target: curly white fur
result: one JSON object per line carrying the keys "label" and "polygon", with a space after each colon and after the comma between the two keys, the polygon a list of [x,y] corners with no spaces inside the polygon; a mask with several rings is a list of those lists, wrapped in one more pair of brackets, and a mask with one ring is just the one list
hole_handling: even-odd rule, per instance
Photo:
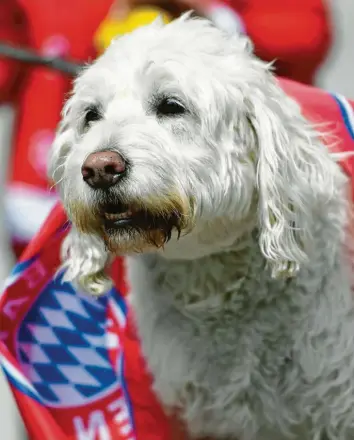
{"label": "curly white fur", "polygon": [[[283,93],[265,64],[255,57],[246,38],[228,36],[204,21],[184,17],[168,25],[156,23],[114,41],[105,54],[85,70],[75,83],[73,94],[66,105],[61,126],[52,152],[51,169],[70,217],[73,203],[93,211],[100,202],[96,193],[82,179],[79,169],[89,153],[107,148],[114,149],[128,159],[131,166],[128,177],[117,187],[117,197],[149,203],[173,192],[193,202],[190,214],[191,226],[178,241],[176,233],[164,248],[127,256],[127,271],[131,290],[130,297],[144,354],[154,378],[154,389],[167,410],[179,410],[192,437],[210,436],[216,439],[261,440],[354,439],[354,312],[351,289],[351,263],[345,249],[349,207],[344,176],[319,135],[302,116],[298,105]],[[69,277],[84,284],[87,290],[102,293],[108,286],[103,274],[110,257],[99,234],[78,232],[74,226],[65,243],[66,265]],[[154,102],[162,96],[178,97],[188,111],[178,118],[158,118],[154,112]],[[102,119],[83,130],[84,110],[93,105],[100,107]],[[124,246],[132,238],[126,236]]]}

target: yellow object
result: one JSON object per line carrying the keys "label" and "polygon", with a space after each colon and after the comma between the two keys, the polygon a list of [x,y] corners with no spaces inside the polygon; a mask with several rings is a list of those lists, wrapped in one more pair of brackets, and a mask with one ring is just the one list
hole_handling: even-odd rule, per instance
{"label": "yellow object", "polygon": [[164,11],[155,7],[139,7],[130,12],[125,19],[121,20],[108,16],[100,25],[94,37],[94,44],[99,53],[103,52],[107,48],[114,37],[128,33],[141,26],[152,23],[155,19],[161,16],[164,22],[167,23],[171,21],[172,17]]}

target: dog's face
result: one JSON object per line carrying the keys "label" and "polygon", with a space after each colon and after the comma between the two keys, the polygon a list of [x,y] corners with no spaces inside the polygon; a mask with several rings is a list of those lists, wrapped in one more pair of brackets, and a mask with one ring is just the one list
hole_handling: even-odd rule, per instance
{"label": "dog's face", "polygon": [[[138,252],[164,247],[167,254],[194,258],[230,245],[242,233],[259,225],[261,249],[268,258],[277,262],[300,260],[302,255],[301,241],[315,203],[325,191],[316,179],[324,169],[319,162],[324,158],[318,152],[296,105],[285,97],[276,84],[266,65],[252,56],[247,38],[228,36],[203,20],[192,20],[185,17],[167,25],[156,23],[114,41],[105,54],[85,70],[76,81],[73,94],[65,107],[63,119],[53,150],[51,165],[52,174],[59,187],[68,214],[79,232],[99,236],[112,253]],[[312,183],[307,182],[308,176],[313,176]],[[291,228],[295,224],[303,227]]]}
{"label": "dog's face", "polygon": [[[201,231],[201,226],[237,216],[242,220],[249,210],[252,199],[254,180],[254,168],[244,133],[236,130],[236,123],[242,126],[245,113],[243,95],[228,87],[231,62],[239,63],[239,82],[247,80],[247,65],[249,56],[245,50],[245,41],[240,40],[238,46],[228,41],[228,37],[204,22],[194,21],[180,21],[164,28],[157,24],[140,30],[113,43],[106,53],[84,72],[76,83],[74,93],[67,106],[63,130],[65,141],[58,139],[52,166],[55,178],[59,182],[65,205],[72,220],[79,230],[100,235],[112,251],[125,252],[160,247],[170,240],[177,240],[180,235],[193,234],[194,229]],[[239,120],[235,122],[235,113],[239,114]]]}

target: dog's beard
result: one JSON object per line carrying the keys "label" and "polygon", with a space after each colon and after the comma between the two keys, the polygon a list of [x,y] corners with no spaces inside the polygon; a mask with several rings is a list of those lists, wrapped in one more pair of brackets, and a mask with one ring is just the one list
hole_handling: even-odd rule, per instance
{"label": "dog's beard", "polygon": [[187,231],[192,228],[193,218],[193,205],[190,201],[173,193],[173,196],[164,196],[154,197],[147,200],[119,201],[115,198],[110,201],[101,202],[92,206],[79,202],[71,203],[66,207],[70,218],[80,232],[99,236],[103,239],[108,251],[118,255],[144,252],[163,247],[171,238],[174,230],[178,239],[182,231]]}
{"label": "dog's beard", "polygon": [[169,240],[172,234],[172,227],[167,229],[156,229],[147,231],[131,228],[126,231],[119,231],[112,234],[107,234],[104,238],[107,249],[114,254],[125,254],[140,253],[155,249],[162,248]]}

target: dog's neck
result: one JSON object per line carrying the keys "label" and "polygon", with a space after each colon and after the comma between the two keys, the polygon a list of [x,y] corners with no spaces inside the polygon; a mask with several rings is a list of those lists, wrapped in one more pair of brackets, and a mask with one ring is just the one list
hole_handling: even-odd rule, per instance
{"label": "dog's neck", "polygon": [[[156,295],[182,311],[196,318],[200,316],[204,321],[208,314],[211,319],[223,309],[231,309],[234,315],[238,310],[242,315],[250,306],[255,307],[260,303],[267,303],[288,294],[303,285],[311,286],[314,278],[314,271],[318,271],[318,265],[322,264],[328,268],[329,264],[326,254],[325,246],[319,248],[316,257],[316,261],[311,261],[308,267],[303,268],[295,278],[279,279],[274,279],[265,259],[260,250],[257,237],[257,230],[235,241],[232,246],[220,252],[194,259],[186,258],[170,259],[158,254],[147,254],[132,258],[137,260],[132,264],[143,273],[144,281],[149,285],[148,289],[155,291]],[[329,276],[328,271],[323,271],[324,277]],[[131,277],[134,285],[135,272]]]}
{"label": "dog's neck", "polygon": [[[151,268],[152,280],[155,288],[164,292],[170,292],[174,296],[169,299],[179,308],[197,312],[203,312],[204,316],[209,308],[210,312],[221,307],[224,303],[231,300],[236,291],[242,291],[245,283],[251,281],[261,282],[266,269],[266,263],[259,251],[252,245],[253,241],[251,236],[237,242],[220,252],[194,259],[180,259],[172,260],[156,254],[143,256],[144,264]],[[251,293],[248,287],[244,292]]]}
{"label": "dog's neck", "polygon": [[198,260],[204,257],[232,251],[236,252],[250,247],[249,237],[255,231],[256,225],[256,218],[251,215],[242,220],[235,221],[235,219],[222,217],[200,224],[194,229],[192,234],[182,234],[179,240],[173,240],[158,252],[163,258],[174,261],[193,260]]}

